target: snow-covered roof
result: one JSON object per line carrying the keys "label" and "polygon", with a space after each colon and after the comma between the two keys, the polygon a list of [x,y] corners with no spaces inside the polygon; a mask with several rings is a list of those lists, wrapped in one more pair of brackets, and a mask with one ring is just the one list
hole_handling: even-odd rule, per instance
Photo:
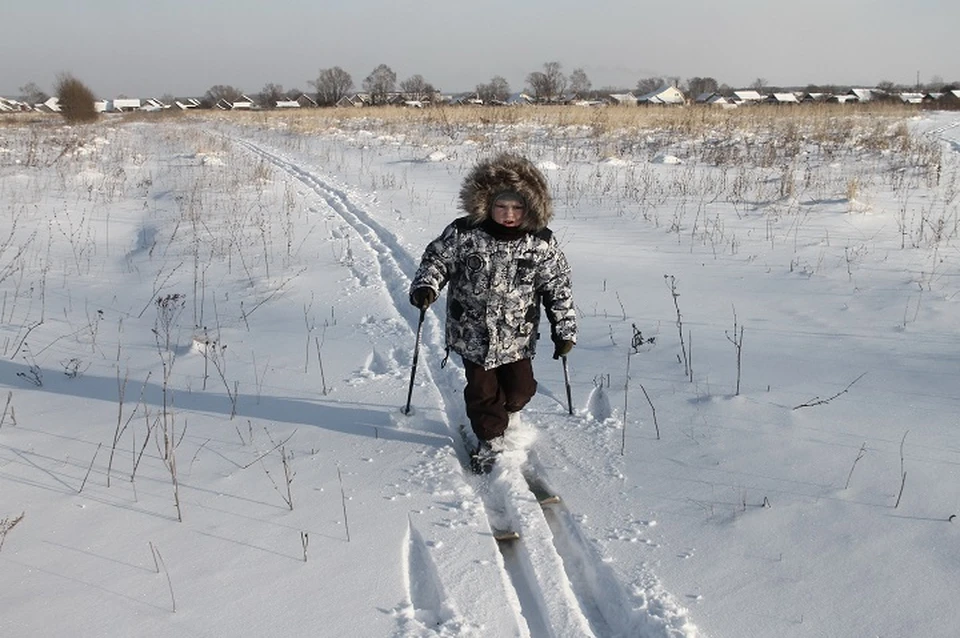
{"label": "snow-covered roof", "polygon": [[112,101],[112,110],[127,110],[140,109],[142,104],[140,98],[117,98]]}
{"label": "snow-covered roof", "polygon": [[612,94],[608,96],[618,104],[623,105],[631,105],[635,106],[638,100],[636,96],[629,92],[625,94]]}
{"label": "snow-covered roof", "polygon": [[774,93],[768,98],[771,102],[782,103],[798,103],[799,101],[794,93]]}
{"label": "snow-covered roof", "polygon": [[59,98],[55,96],[49,98],[41,104],[37,105],[38,109],[47,110],[51,112],[60,112],[61,108],[59,104]]}
{"label": "snow-covered roof", "polygon": [[275,104],[276,108],[300,108],[301,104],[296,100],[278,100]]}
{"label": "snow-covered roof", "polygon": [[852,95],[856,97],[859,101],[863,102],[872,100],[874,97],[874,92],[872,89],[862,88],[851,88],[847,95]]}
{"label": "snow-covered roof", "polygon": [[653,104],[684,104],[686,100],[685,96],[680,90],[673,86],[665,86],[637,98],[638,102]]}
{"label": "snow-covered roof", "polygon": [[571,102],[571,105],[576,106],[584,107],[588,107],[603,106],[605,103],[601,100],[578,99]]}
{"label": "snow-covered roof", "polygon": [[533,97],[525,93],[521,92],[512,94],[507,98],[507,104],[511,104],[515,105],[520,104],[531,104],[537,101]]}
{"label": "snow-covered roof", "polygon": [[733,95],[735,100],[748,102],[751,101],[762,101],[765,97],[755,90],[741,90],[739,91],[734,91]]}
{"label": "snow-covered roof", "polygon": [[231,105],[231,109],[252,109],[256,106],[254,100],[244,94],[242,94],[238,100],[234,101]]}
{"label": "snow-covered roof", "polygon": [[706,92],[698,95],[695,101],[700,104],[722,106],[731,105],[733,101],[715,92]]}
{"label": "snow-covered roof", "polygon": [[26,104],[14,99],[0,97],[0,111],[17,111],[22,109],[22,107],[27,106]]}

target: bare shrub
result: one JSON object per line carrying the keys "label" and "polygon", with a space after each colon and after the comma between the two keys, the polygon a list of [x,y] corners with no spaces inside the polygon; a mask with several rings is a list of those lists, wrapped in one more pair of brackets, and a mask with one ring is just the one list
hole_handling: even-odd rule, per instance
{"label": "bare shrub", "polygon": [[56,89],[62,116],[70,124],[91,122],[96,120],[98,116],[95,106],[95,98],[93,92],[81,81],[69,74],[62,74],[57,78]]}

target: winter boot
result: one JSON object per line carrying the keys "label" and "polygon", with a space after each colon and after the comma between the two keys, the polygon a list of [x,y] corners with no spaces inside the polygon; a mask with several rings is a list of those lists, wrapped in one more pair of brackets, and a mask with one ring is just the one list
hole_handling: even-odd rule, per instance
{"label": "winter boot", "polygon": [[487,474],[491,472],[498,456],[500,452],[499,448],[491,443],[491,441],[480,440],[477,448],[471,453],[470,458],[471,468],[475,474]]}

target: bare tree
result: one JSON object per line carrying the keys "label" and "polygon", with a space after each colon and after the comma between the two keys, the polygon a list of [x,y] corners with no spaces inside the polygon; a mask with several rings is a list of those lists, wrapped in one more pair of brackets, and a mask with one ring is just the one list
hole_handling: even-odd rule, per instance
{"label": "bare tree", "polygon": [[353,77],[339,66],[326,69],[321,69],[316,80],[310,82],[316,91],[316,97],[318,105],[325,106],[333,106],[350,91],[354,88]]}
{"label": "bare tree", "polygon": [[267,83],[258,95],[258,103],[264,108],[275,108],[278,101],[285,99],[285,95],[283,87],[281,85],[273,83]]}
{"label": "bare tree", "polygon": [[436,91],[433,86],[429,83],[420,74],[416,74],[405,80],[400,83],[400,89],[404,94],[405,98],[409,100],[421,101],[431,98]]}
{"label": "bare tree", "polygon": [[571,73],[570,80],[570,91],[584,97],[588,94],[592,86],[592,84],[583,68],[577,68]]}
{"label": "bare tree", "polygon": [[768,82],[765,78],[759,77],[749,86],[753,89],[762,94],[764,93],[768,85]]}
{"label": "bare tree", "polygon": [[225,100],[231,104],[239,100],[242,95],[242,91],[230,85],[213,85],[205,94],[204,100],[210,107],[215,106],[221,100]]}
{"label": "bare tree", "polygon": [[477,97],[485,103],[504,103],[508,100],[510,93],[510,88],[506,79],[499,75],[494,77],[487,83],[476,86]]}
{"label": "bare tree", "polygon": [[78,123],[95,121],[98,116],[95,106],[95,97],[91,90],[79,80],[68,73],[59,75],[55,89],[59,101],[60,112],[68,123]]}
{"label": "bare tree", "polygon": [[719,89],[719,84],[713,77],[693,77],[687,79],[685,90],[686,93],[693,98],[706,93],[716,93]]}
{"label": "bare tree", "polygon": [[561,72],[562,65],[557,61],[545,63],[543,66],[543,71],[536,71],[529,74],[527,78],[527,82],[534,94],[534,97],[541,101],[556,101],[563,95],[566,90],[567,84],[567,77]]}
{"label": "bare tree", "polygon": [[636,88],[639,97],[640,96],[656,91],[665,85],[665,80],[661,77],[651,77],[647,78],[644,78],[638,81]]}
{"label": "bare tree", "polygon": [[363,82],[364,90],[370,94],[371,101],[373,105],[385,104],[390,93],[395,90],[396,82],[396,74],[390,67],[385,64],[379,64]]}
{"label": "bare tree", "polygon": [[50,96],[45,92],[34,82],[29,82],[25,85],[18,88],[21,94],[21,99],[25,102],[32,105],[41,104],[47,101]]}

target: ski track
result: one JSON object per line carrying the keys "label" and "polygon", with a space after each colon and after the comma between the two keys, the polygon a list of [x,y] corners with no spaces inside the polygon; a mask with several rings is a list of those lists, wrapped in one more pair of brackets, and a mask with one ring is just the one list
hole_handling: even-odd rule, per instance
{"label": "ski track", "polygon": [[436,627],[455,618],[456,614],[449,608],[444,590],[435,565],[430,556],[427,545],[418,531],[411,522],[408,529],[404,570],[408,595],[414,618],[426,627]]}
{"label": "ski track", "polygon": [[[664,620],[640,610],[583,533],[564,502],[542,507],[530,489],[523,471],[533,471],[540,480],[547,480],[543,469],[532,452],[524,462],[526,466],[506,464],[493,481],[497,487],[482,484],[485,479],[468,480],[484,504],[489,528],[504,518],[521,533],[521,540],[499,545],[505,571],[520,604],[518,623],[534,637],[547,636],[565,637],[620,636],[660,637],[673,635]],[[395,236],[374,220],[366,211],[351,202],[348,194],[328,183],[301,166],[249,140],[233,138],[241,147],[273,164],[318,194],[341,219],[348,224],[376,257],[379,278],[383,281],[398,312],[407,320],[413,334],[420,315],[408,302],[408,287],[418,262],[400,245]],[[467,450],[456,430],[462,414],[458,407],[461,390],[452,373],[440,369],[446,353],[441,309],[426,313],[420,348],[428,350],[425,372],[442,397],[441,413],[461,462],[467,467]],[[411,604],[417,616],[437,614],[449,620],[451,605],[445,598],[439,576],[419,533],[411,527],[404,558]],[[451,369],[458,370],[457,364],[450,362]]]}

